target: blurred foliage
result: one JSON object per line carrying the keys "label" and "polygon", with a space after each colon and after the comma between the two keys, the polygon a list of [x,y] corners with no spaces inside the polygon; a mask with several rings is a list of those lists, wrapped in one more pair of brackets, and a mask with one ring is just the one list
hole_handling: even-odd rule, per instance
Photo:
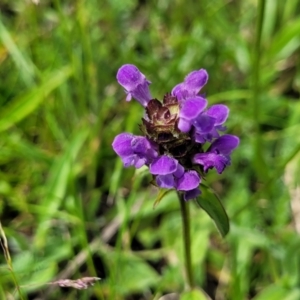
{"label": "blurred foliage", "polygon": [[[151,94],[159,99],[192,70],[203,68],[208,70],[210,78],[205,90],[210,103],[225,103],[231,109],[227,132],[240,136],[241,144],[232,157],[232,165],[220,176],[211,171],[204,184],[212,187],[221,199],[229,215],[231,229],[226,239],[222,239],[212,221],[194,202],[190,202],[192,217],[192,254],[197,286],[202,287],[212,299],[300,300],[300,196],[299,191],[300,161],[300,71],[299,67],[300,27],[300,0],[265,1],[262,28],[257,27],[261,1],[247,0],[158,1],[126,0],[97,1],[91,0],[59,1],[2,0],[0,4],[0,136],[0,214],[12,261],[13,271],[9,270],[6,262],[1,256],[0,281],[0,299],[109,299],[159,299],[163,294],[185,290],[182,259],[181,223],[176,193],[170,193],[153,209],[158,192],[150,183],[151,179],[145,170],[125,169],[110,147],[114,136],[123,131],[138,133],[143,109],[136,102],[127,103],[122,88],[116,83],[115,74],[123,63],[135,63],[152,83]],[[102,277],[101,281],[86,290],[65,289],[46,284],[58,279],[76,279],[86,276]],[[183,299],[202,299],[199,291],[181,295]],[[12,273],[21,289],[21,293],[17,292]]]}

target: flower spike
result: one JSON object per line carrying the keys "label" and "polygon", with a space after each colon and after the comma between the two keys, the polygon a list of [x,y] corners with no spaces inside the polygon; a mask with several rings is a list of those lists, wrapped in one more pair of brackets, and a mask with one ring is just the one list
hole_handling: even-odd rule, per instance
{"label": "flower spike", "polygon": [[[210,169],[215,168],[220,175],[231,162],[230,154],[239,144],[238,137],[226,134],[221,135],[226,128],[224,124],[229,116],[229,108],[221,103],[207,108],[207,100],[198,94],[208,80],[208,73],[203,69],[193,71],[187,75],[184,81],[174,87],[171,93],[165,94],[162,101],[152,99],[149,89],[149,82],[136,66],[127,64],[118,69],[117,79],[127,94],[127,102],[134,98],[145,107],[145,113],[142,121],[141,130],[144,136],[135,136],[129,133],[122,133],[115,137],[112,145],[114,150],[121,158],[125,167],[133,166],[137,168],[146,165],[154,178],[157,186],[163,188],[174,189],[182,193],[185,200],[190,200],[201,194],[199,187],[202,177]],[[206,143],[211,143],[207,148]]]}

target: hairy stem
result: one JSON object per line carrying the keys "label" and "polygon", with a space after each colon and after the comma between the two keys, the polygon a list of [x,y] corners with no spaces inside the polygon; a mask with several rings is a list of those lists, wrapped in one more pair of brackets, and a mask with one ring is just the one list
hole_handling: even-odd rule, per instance
{"label": "hairy stem", "polygon": [[178,193],[179,200],[180,204],[182,220],[183,232],[183,244],[184,248],[185,264],[185,268],[189,289],[193,289],[194,287],[194,281],[192,269],[191,252],[191,247],[190,226],[190,214],[189,210],[188,203],[184,200],[183,195]]}

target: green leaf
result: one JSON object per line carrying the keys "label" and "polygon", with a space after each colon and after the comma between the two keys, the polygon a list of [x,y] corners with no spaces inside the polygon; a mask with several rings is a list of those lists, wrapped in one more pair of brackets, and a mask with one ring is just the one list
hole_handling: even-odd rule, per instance
{"label": "green leaf", "polygon": [[39,225],[37,228],[35,239],[35,243],[40,247],[45,243],[47,232],[51,225],[50,221],[58,210],[65,196],[67,191],[68,181],[71,175],[74,171],[74,167],[77,157],[87,138],[89,133],[87,128],[80,129],[75,129],[76,132],[67,145],[65,151],[59,156],[55,159],[49,173],[48,181],[45,187],[46,195],[41,203],[41,207],[46,211],[40,216]]}
{"label": "green leaf", "polygon": [[0,114],[0,132],[5,130],[9,128],[15,124],[23,119],[35,110],[48,94],[58,87],[71,75],[72,71],[71,67],[65,67],[53,73],[43,81],[41,85],[30,90],[22,95],[17,97],[11,101],[10,101],[8,105],[2,108]]}
{"label": "green leaf", "polygon": [[160,281],[160,277],[155,270],[148,263],[148,262],[132,253],[127,253],[119,252],[112,251],[112,252],[104,254],[107,263],[109,263],[110,267],[113,271],[110,284],[112,284],[118,287],[118,292],[122,295],[141,292],[156,284]]}
{"label": "green leaf", "polygon": [[22,51],[20,49],[16,43],[15,42],[10,33],[6,28],[0,18],[0,39],[7,50],[11,56],[17,67],[19,73],[27,85],[30,86],[33,84],[35,75],[35,67],[34,65],[27,55]]}
{"label": "green leaf", "polygon": [[196,201],[202,209],[206,211],[209,216],[213,219],[218,229],[223,237],[225,237],[229,231],[230,226],[229,224],[229,220],[226,212],[220,200],[214,191],[209,188],[202,185],[202,193],[200,197],[197,197]]}
{"label": "green leaf", "polygon": [[[300,19],[296,19],[295,21],[290,22],[281,28],[281,29],[273,39],[273,41],[270,49],[267,53],[268,57],[278,56],[288,44],[289,43],[290,43],[292,39],[298,39],[299,35],[300,27]],[[290,52],[289,55],[291,55]]]}
{"label": "green leaf", "polygon": [[210,299],[203,291],[199,290],[194,290],[192,291],[186,292],[184,293],[180,296],[180,300],[206,300]]}
{"label": "green leaf", "polygon": [[258,294],[254,299],[255,300],[295,300],[299,299],[300,295],[300,293],[299,289],[292,289],[294,290],[284,288],[280,286],[276,285],[270,285]]}
{"label": "green leaf", "polygon": [[156,199],[153,205],[153,209],[157,208],[156,207],[161,201],[171,190],[160,189]]}

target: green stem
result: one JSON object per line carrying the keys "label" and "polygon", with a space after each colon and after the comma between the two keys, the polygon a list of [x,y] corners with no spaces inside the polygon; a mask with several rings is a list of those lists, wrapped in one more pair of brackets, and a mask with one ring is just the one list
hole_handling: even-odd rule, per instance
{"label": "green stem", "polygon": [[190,226],[190,213],[188,205],[188,203],[184,200],[183,195],[178,193],[179,200],[180,204],[182,220],[183,232],[183,243],[184,249],[185,263],[185,267],[188,285],[189,285],[189,289],[193,289],[194,287],[194,281],[192,269],[191,252],[191,247]]}
{"label": "green stem", "polygon": [[[259,2],[256,29],[256,34],[254,48],[254,52],[253,73],[253,117],[254,120],[258,119],[259,114],[260,110],[259,109],[260,103],[259,99],[260,87],[260,72],[261,50],[261,39],[263,24],[265,5],[265,0],[260,0]],[[259,133],[259,123],[256,123],[257,128],[256,129]]]}
{"label": "green stem", "polygon": [[252,81],[252,91],[253,93],[252,106],[253,119],[255,135],[254,151],[255,155],[254,162],[254,166],[258,174],[261,174],[263,178],[267,178],[267,174],[261,166],[265,165],[264,159],[262,155],[262,145],[260,123],[260,76],[261,52],[261,41],[263,26],[264,15],[265,9],[265,4],[266,0],[259,0],[258,7],[257,16],[256,31],[255,37],[253,58]]}

